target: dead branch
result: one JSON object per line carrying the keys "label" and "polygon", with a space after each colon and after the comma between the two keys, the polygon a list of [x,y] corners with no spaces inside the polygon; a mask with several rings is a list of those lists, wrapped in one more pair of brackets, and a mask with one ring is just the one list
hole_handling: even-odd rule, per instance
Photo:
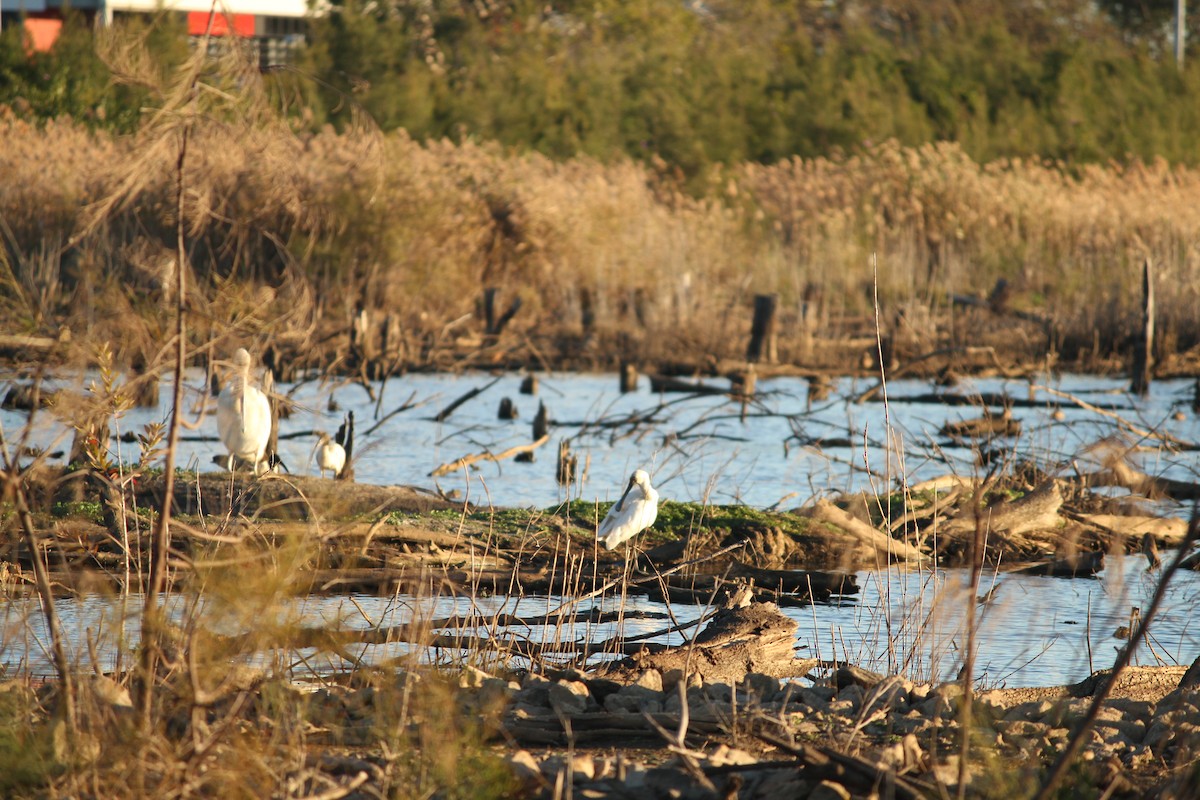
{"label": "dead branch", "polygon": [[498,462],[525,453],[532,452],[544,444],[550,439],[547,433],[532,443],[514,446],[497,454],[486,452],[464,456],[454,461],[439,466],[429,473],[430,477],[439,477],[462,469],[480,461],[489,461]]}

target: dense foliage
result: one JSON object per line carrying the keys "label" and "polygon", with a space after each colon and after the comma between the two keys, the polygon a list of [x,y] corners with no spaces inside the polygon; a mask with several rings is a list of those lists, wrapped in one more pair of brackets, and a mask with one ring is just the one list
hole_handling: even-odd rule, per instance
{"label": "dense foliage", "polygon": [[[1200,163],[1200,140],[1189,134],[1200,122],[1200,66],[1177,70],[1169,48],[1170,15],[1156,4],[1067,0],[845,0],[825,3],[772,0],[562,0],[550,3],[525,0],[333,0],[327,13],[312,20],[308,47],[298,68],[271,73],[271,84],[302,125],[348,124],[364,115],[385,130],[404,128],[417,139],[491,140],[561,158],[575,156],[659,158],[693,176],[710,164],[826,154],[892,138],[906,144],[952,139],[977,161],[1029,154],[1082,162],[1158,156],[1185,163]],[[70,115],[126,131],[136,124],[141,103],[137,88],[112,81],[85,26],[69,21],[66,34],[49,54],[26,55],[16,25],[0,35],[0,102],[34,118]],[[131,32],[170,63],[170,20]],[[104,62],[121,73],[109,47]]]}
{"label": "dense foliage", "polygon": [[[1200,143],[1185,134],[1197,121],[1197,71],[1178,72],[1172,59],[1159,56],[1140,17],[1135,27],[1118,28],[1114,21],[1132,19],[1118,3],[1106,17],[1084,2],[886,2],[799,3],[776,0],[715,0],[701,4],[662,0],[582,0],[558,3],[464,4],[336,0],[329,15],[313,21],[309,68],[327,79],[324,108],[350,97],[385,128],[403,127],[419,138],[470,135],[560,157],[580,153],[601,157],[656,154],[691,173],[709,162],[772,161],[791,155],[816,155],[893,137],[908,145],[933,140],[957,140],[977,160],[1033,154],[1080,161],[1158,155],[1193,163],[1200,157]],[[343,102],[334,119],[344,118],[350,106]]]}

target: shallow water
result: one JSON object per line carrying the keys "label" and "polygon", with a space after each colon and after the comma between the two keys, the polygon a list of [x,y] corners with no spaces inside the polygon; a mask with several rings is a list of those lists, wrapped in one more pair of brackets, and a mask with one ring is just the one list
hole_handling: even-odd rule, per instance
{"label": "shallow water", "polygon": [[[557,443],[566,438],[579,458],[582,478],[570,489],[572,497],[613,500],[635,467],[645,467],[665,499],[794,508],[819,495],[870,488],[880,491],[952,472],[979,474],[974,451],[937,434],[943,423],[980,416],[977,407],[903,402],[901,398],[930,392],[928,381],[892,381],[888,385],[889,404],[846,402],[874,382],[844,378],[836,384],[833,399],[807,409],[807,380],[796,378],[760,380],[758,402],[746,408],[724,396],[657,395],[644,377],[637,392],[621,395],[614,375],[542,373],[537,397],[519,394],[520,375],[504,374],[493,387],[461,406],[442,424],[432,419],[458,397],[493,380],[491,374],[469,373],[460,375],[415,374],[389,380],[374,403],[360,385],[282,385],[299,410],[280,424],[281,435],[312,430],[336,431],[346,411],[356,412],[355,473],[360,482],[442,487],[481,505],[548,507],[566,499],[568,490],[555,482]],[[1115,421],[1039,391],[1035,396],[1045,406],[1013,409],[1025,428],[1015,450],[1065,474],[1088,469],[1099,458],[1088,449],[1117,430]],[[1191,411],[1191,380],[1157,381],[1149,398],[1134,401],[1125,391],[1126,378],[1062,376],[1037,382],[1095,403],[1119,406],[1117,413],[1139,426],[1163,430],[1186,441],[1200,441],[1200,422]],[[495,452],[531,441],[531,423],[541,401],[556,424],[534,463],[490,462],[434,480],[428,474],[439,465],[472,453]],[[222,452],[211,413],[198,432],[185,432],[178,463],[191,468],[212,469],[212,457]],[[1144,472],[1196,480],[1196,453],[1161,453],[1157,448],[1135,456]],[[312,455],[314,436],[280,440],[280,453],[292,473],[317,474]],[[164,382],[159,409],[133,409],[116,420],[116,432],[140,432],[147,422],[168,422],[170,385]],[[38,413],[30,444],[57,450],[69,449],[71,435],[49,412]],[[965,380],[951,393],[1002,392],[1029,398],[1030,384],[1022,380]],[[25,429],[26,413],[3,410],[0,422],[10,443]],[[504,396],[513,399],[521,416],[515,421],[498,421],[497,407]],[[113,441],[114,457],[127,463],[137,459],[137,445]],[[796,439],[847,438],[853,446],[803,446]],[[198,373],[189,377],[188,408],[196,405],[203,379]],[[368,434],[377,421],[410,398],[417,406],[394,416]],[[655,419],[637,427],[607,424],[634,414]],[[1060,406],[1066,418],[1057,422],[1050,414]],[[1182,422],[1172,418],[1175,410],[1187,411]],[[332,396],[340,410],[327,411]]]}
{"label": "shallow water", "polygon": [[[652,395],[644,378],[639,392],[621,395],[613,375],[541,374],[538,397],[519,394],[520,375],[507,375],[440,424],[432,418],[461,395],[494,379],[490,374],[410,375],[390,380],[375,403],[360,386],[311,383],[281,387],[299,405],[299,411],[281,423],[281,434],[318,429],[334,432],[344,413],[354,409],[358,434],[355,447],[357,480],[370,483],[432,486],[431,469],[467,454],[527,443],[538,403],[544,401],[557,424],[535,463],[484,463],[467,475],[450,474],[436,483],[479,504],[551,506],[568,497],[554,479],[557,439],[569,438],[584,470],[571,496],[613,500],[634,467],[645,466],[666,499],[792,508],[820,495],[871,488],[880,491],[949,473],[978,474],[974,452],[937,434],[944,422],[979,416],[974,407],[902,402],[901,398],[931,391],[926,381],[893,381],[887,386],[891,403],[854,404],[836,398],[807,410],[805,379],[760,380],[758,403],[745,409],[724,396]],[[1128,620],[1130,606],[1147,607],[1153,586],[1140,559],[1114,559],[1097,580],[1001,576],[997,600],[984,612],[976,677],[985,685],[1050,685],[1078,680],[1112,662],[1119,642],[1111,634]],[[962,661],[963,573],[862,573],[862,596],[842,602],[786,610],[800,622],[799,653],[927,678],[954,676]],[[1038,391],[1042,407],[1013,409],[1025,426],[1015,451],[1065,474],[1092,469],[1099,459],[1092,445],[1117,431],[1115,421]],[[1118,414],[1141,427],[1162,429],[1186,441],[1200,440],[1200,425],[1191,410],[1191,380],[1158,381],[1149,397],[1136,401],[1125,393],[1126,379],[1062,375],[1044,383],[1093,403],[1119,406]],[[416,611],[430,617],[467,610],[464,599],[422,600],[357,596],[299,600],[280,611],[306,620],[343,616],[348,624],[393,624]],[[1190,572],[1176,577],[1150,644],[1162,659],[1190,663],[1200,652],[1191,617],[1200,593],[1200,578]],[[45,638],[30,600],[3,605],[0,662],[7,669],[46,670]],[[60,603],[77,655],[85,653],[86,630],[111,643],[121,615],[108,598],[87,597]],[[1195,481],[1197,452],[1168,453],[1154,447],[1134,456],[1145,472]],[[207,470],[221,449],[210,418],[197,433],[214,441],[184,441],[179,464]],[[71,437],[49,412],[38,413],[28,443],[66,450]],[[311,437],[281,440],[281,454],[293,473],[315,474]],[[161,408],[127,411],[116,422],[117,433],[168,420],[169,384],[163,384]],[[997,380],[965,380],[953,393],[1006,392],[1018,398],[1031,396],[1028,382]],[[543,613],[557,605],[555,598],[513,600],[481,599],[482,609]],[[27,414],[4,410],[0,420],[10,446],[26,428]],[[804,447],[795,438],[847,437],[854,446]],[[844,379],[835,386],[834,398],[856,395],[873,382]],[[513,398],[521,418],[509,423],[495,418],[502,397]],[[626,632],[656,630],[670,624],[662,619],[627,621]],[[635,413],[655,420],[639,426],[597,426]],[[114,456],[126,463],[137,458],[136,446],[113,441]],[[403,645],[365,648],[368,660],[400,654]],[[377,420],[409,399],[418,404],[367,433]],[[612,630],[581,628],[564,632],[573,637],[604,638]],[[633,609],[666,611],[642,597],[631,599]],[[694,619],[700,608],[675,607],[678,620]],[[1156,663],[1146,646],[1138,655],[1139,663]],[[100,657],[111,665],[117,651],[110,647]],[[189,407],[200,398],[196,388],[189,390]],[[191,388],[204,383],[198,373],[189,378]],[[1061,406],[1066,419],[1054,420],[1051,412]],[[340,411],[327,411],[332,395]]]}
{"label": "shallow water", "polygon": [[[979,651],[975,673],[980,686],[1044,686],[1080,681],[1094,670],[1111,666],[1122,643],[1113,633],[1128,622],[1131,605],[1147,610],[1159,573],[1146,574],[1143,558],[1114,558],[1097,580],[985,574],[980,593],[1000,583],[992,605],[979,607]],[[965,642],[966,572],[953,569],[933,575],[923,572],[859,573],[862,596],[831,603],[783,609],[800,624],[796,644],[799,656],[841,660],[886,672],[898,672],[919,680],[952,678],[960,669]],[[270,617],[302,624],[339,623],[352,628],[393,625],[472,611],[472,601],[464,598],[311,597],[287,601],[268,611],[243,598],[230,607],[214,599],[203,613],[207,625],[231,634]],[[123,610],[118,599],[92,596],[58,601],[58,609],[76,660],[86,664],[89,630],[104,668],[115,667],[120,649],[126,666],[133,662],[128,654],[137,639],[137,615],[142,598],[133,596]],[[1135,664],[1188,664],[1200,654],[1200,630],[1192,623],[1200,592],[1200,574],[1177,573],[1151,631],[1151,641],[1140,648]],[[0,664],[7,674],[23,670],[42,675],[51,672],[44,622],[34,598],[0,604]],[[257,662],[287,665],[297,677],[345,667],[345,662],[305,651],[258,655]],[[562,601],[558,597],[492,598],[475,600],[474,609],[536,615],[554,610]],[[657,618],[625,621],[625,635],[661,630],[672,625],[665,606],[642,597],[630,597],[625,608],[656,613]],[[617,632],[616,624],[578,625],[555,632],[532,627],[512,631],[536,639],[556,635],[568,640],[601,640]],[[406,654],[407,644],[352,647],[356,656],[369,663]],[[704,611],[703,607],[672,604],[671,612],[680,623],[694,620]],[[676,644],[685,640],[682,632],[653,639]],[[602,608],[615,609],[620,599],[610,596],[597,602]],[[186,600],[176,596],[169,603],[178,617]],[[126,641],[118,648],[115,635],[123,618]]]}

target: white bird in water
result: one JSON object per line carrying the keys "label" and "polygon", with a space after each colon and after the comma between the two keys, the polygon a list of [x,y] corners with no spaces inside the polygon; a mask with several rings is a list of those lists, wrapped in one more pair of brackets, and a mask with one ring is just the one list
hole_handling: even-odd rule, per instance
{"label": "white bird in water", "polygon": [[341,474],[346,462],[346,452],[342,445],[334,440],[326,433],[321,433],[317,445],[316,458],[322,479],[326,470],[333,472],[333,478],[337,478]]}
{"label": "white bird in water", "polygon": [[638,469],[632,475],[623,495],[610,509],[607,515],[600,523],[597,534],[598,539],[608,550],[613,550],[623,542],[630,539],[653,524],[657,516],[659,494],[651,485],[649,476],[645,470]]}
{"label": "white bird in water", "polygon": [[233,356],[234,374],[219,394],[217,408],[217,420],[219,436],[229,452],[227,467],[232,471],[235,458],[251,463],[256,476],[269,440],[271,428],[271,413],[269,401],[263,391],[251,384],[250,372],[251,356],[245,348],[239,348]]}

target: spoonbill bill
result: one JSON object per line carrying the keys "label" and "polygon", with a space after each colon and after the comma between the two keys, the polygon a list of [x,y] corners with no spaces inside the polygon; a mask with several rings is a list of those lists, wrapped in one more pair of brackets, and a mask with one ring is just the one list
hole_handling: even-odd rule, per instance
{"label": "spoonbill bill", "polygon": [[245,348],[239,348],[231,359],[235,373],[219,394],[217,406],[217,424],[220,438],[228,450],[227,469],[233,470],[235,458],[251,463],[256,476],[270,437],[271,427],[271,411],[267,395],[251,382],[250,370],[251,356]]}
{"label": "spoonbill bill", "polygon": [[600,524],[597,533],[598,540],[609,550],[615,549],[622,543],[632,538],[653,524],[657,516],[659,494],[652,486],[647,472],[638,468],[631,476],[623,495],[611,508]]}
{"label": "spoonbill bill", "polygon": [[322,479],[326,470],[333,472],[333,478],[337,478],[341,474],[346,462],[346,451],[339,442],[335,441],[326,433],[321,433],[316,450],[316,458]]}

